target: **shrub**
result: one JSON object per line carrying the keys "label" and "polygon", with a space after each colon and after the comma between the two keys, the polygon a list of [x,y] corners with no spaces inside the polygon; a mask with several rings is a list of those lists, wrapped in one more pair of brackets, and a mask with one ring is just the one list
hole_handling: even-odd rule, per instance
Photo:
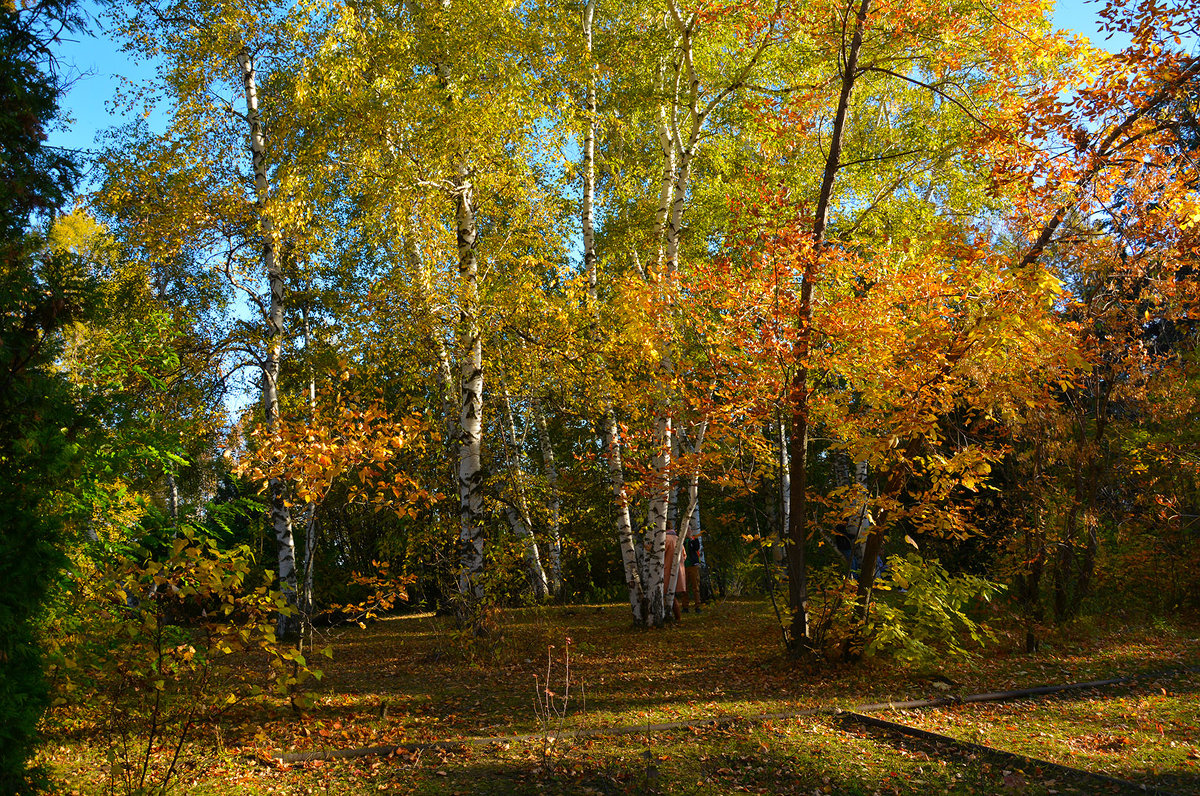
{"label": "shrub", "polygon": [[970,617],[965,610],[973,600],[989,601],[1003,591],[1003,586],[972,575],[951,576],[936,559],[924,560],[913,552],[904,557],[894,556],[888,559],[888,569],[874,587],[882,593],[871,614],[866,654],[887,653],[909,664],[922,667],[934,665],[944,658],[969,658],[975,655],[973,648],[995,638],[986,626]]}
{"label": "shrub", "polygon": [[69,609],[59,617],[50,645],[51,675],[58,688],[57,704],[74,704],[97,723],[107,738],[111,789],[128,793],[163,792],[174,776],[191,733],[199,723],[211,720],[234,705],[272,697],[297,701],[299,688],[309,676],[320,678],[299,651],[280,642],[275,635],[275,615],[292,610],[283,596],[266,585],[252,585],[253,559],[248,546],[223,551],[212,541],[186,528],[159,561],[143,548],[133,547],[92,573],[74,578]]}

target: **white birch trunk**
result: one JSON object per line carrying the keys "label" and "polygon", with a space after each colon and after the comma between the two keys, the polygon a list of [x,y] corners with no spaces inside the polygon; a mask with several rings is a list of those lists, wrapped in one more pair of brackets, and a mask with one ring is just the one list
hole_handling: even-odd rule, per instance
{"label": "white birch trunk", "polygon": [[[257,95],[255,64],[249,53],[244,50],[238,57],[243,79],[257,204],[263,239],[263,260],[270,292],[267,356],[262,369],[264,407],[268,426],[273,430],[278,428],[280,420],[278,389],[283,333],[284,286],[276,230],[266,206],[269,196],[264,137]],[[278,549],[278,573],[281,590],[289,606],[297,605],[297,579],[295,561],[295,549],[290,516],[285,500],[285,484],[279,479],[272,479],[269,484],[271,500],[271,522]],[[281,636],[294,632],[297,626],[294,618],[281,615],[278,623]]]}
{"label": "white birch trunk", "polygon": [[[585,107],[584,140],[582,154],[583,193],[581,211],[581,226],[584,243],[584,266],[588,281],[588,297],[594,313],[597,308],[597,269],[594,239],[595,148],[595,136],[597,101],[594,72],[589,71],[586,88]],[[582,25],[590,71],[595,68],[591,62],[592,48],[592,27],[595,11],[595,0],[588,0],[584,8]]]}
{"label": "white birch trunk", "polygon": [[[639,567],[637,548],[630,516],[621,449],[620,431],[612,401],[608,399],[602,420],[601,433],[607,468],[607,473],[615,508],[618,545],[621,555],[634,624],[643,624],[647,613],[645,583]],[[597,336],[599,327],[597,259],[594,236],[595,153],[595,133],[596,95],[594,74],[590,74],[587,83],[585,104],[587,115],[584,132],[583,165],[583,195],[581,218],[584,248],[584,259],[588,283],[588,298],[595,322]],[[583,31],[590,64],[592,49],[592,26],[595,10],[595,0],[588,0],[583,13]]]}
{"label": "white birch trunk", "polygon": [[699,132],[698,125],[693,131],[690,144],[677,155],[679,163],[677,177],[673,192],[672,208],[666,230],[666,273],[675,275],[679,266],[679,245],[685,206],[685,197],[690,181],[690,167],[694,154]]}
{"label": "white birch trunk", "polygon": [[[484,560],[483,470],[481,460],[483,400],[483,357],[479,310],[477,226],[470,170],[459,151],[452,181],[452,194],[454,203],[460,292],[459,299],[458,340],[460,347],[458,423],[453,435],[457,449],[456,477],[460,500],[459,568],[457,585],[460,602],[458,614],[460,622],[471,624],[478,635],[485,631],[478,608],[483,596],[482,579]],[[439,82],[446,91],[445,103],[448,114],[459,112],[449,89],[450,79],[448,64],[436,60],[432,65]],[[448,35],[445,31],[430,31],[425,24],[421,8],[415,0],[404,3],[411,16],[419,36]],[[444,388],[452,381],[449,358],[442,347],[438,350],[439,374]],[[444,399],[452,392],[444,389],[442,409],[448,413],[450,402]],[[439,0],[443,10],[451,7],[451,0]]]}
{"label": "white birch trunk", "polygon": [[[302,623],[301,632],[311,634],[315,597],[314,579],[316,526],[316,504],[309,502],[306,506],[305,521],[305,534],[302,571],[303,575],[299,604]],[[310,416],[315,418],[317,408],[315,379],[310,350],[311,334],[309,319],[309,310],[306,305],[302,310],[303,342],[309,370],[308,389],[308,401]]]}
{"label": "white birch trunk", "polygon": [[305,625],[310,628],[315,599],[314,579],[316,526],[316,506],[310,503],[305,514],[305,542],[303,564],[303,582],[300,601],[300,610]]}
{"label": "white birch trunk", "polygon": [[[645,568],[646,578],[645,589],[650,601],[648,613],[644,620],[649,627],[662,624],[670,610],[670,604],[673,594],[664,597],[665,539],[668,522],[670,494],[672,490],[671,462],[672,458],[672,419],[669,412],[663,407],[655,417],[655,425],[653,469],[645,544],[648,554]],[[671,224],[667,223],[675,186],[675,145],[665,108],[660,108],[659,134],[664,160],[659,206],[656,216],[656,230],[659,243],[658,277],[662,277],[666,252],[677,250]],[[664,382],[674,368],[670,355],[664,353],[659,365],[659,373]],[[673,274],[676,260],[666,259],[665,264],[668,273]],[[669,282],[664,284],[665,289],[670,289]]]}
{"label": "white birch trunk", "polygon": [[543,602],[549,593],[549,587],[548,580],[540,560],[540,552],[527,517],[516,507],[506,504],[504,508],[506,518],[514,534],[521,540],[524,547],[524,556],[526,572],[531,594],[537,602]]}
{"label": "white birch trunk", "polygon": [[659,246],[657,259],[658,269],[656,276],[661,277],[668,245],[666,241],[668,218],[673,202],[673,191],[675,184],[675,141],[667,115],[666,106],[660,106],[658,126],[659,142],[663,157],[663,167],[660,182],[660,192],[655,224],[655,236]]}
{"label": "white birch trunk", "polygon": [[868,538],[870,530],[873,524],[873,519],[869,511],[870,495],[868,484],[869,467],[866,461],[856,462],[855,469],[856,498],[858,502],[858,509],[854,523],[856,539],[863,543]]}
{"label": "white birch trunk", "polygon": [[455,193],[457,238],[461,289],[460,308],[460,333],[464,351],[460,370],[461,388],[458,445],[458,481],[460,497],[460,555],[459,592],[466,602],[467,619],[476,620],[475,610],[483,595],[481,578],[484,564],[484,537],[481,450],[482,435],[483,383],[482,338],[478,315],[479,305],[477,239],[473,187],[466,169],[460,166]]}
{"label": "white birch trunk", "polygon": [[680,567],[684,559],[686,542],[694,530],[699,530],[698,509],[699,504],[698,487],[700,468],[699,455],[701,451],[708,424],[705,420],[699,426],[692,452],[697,458],[697,462],[690,475],[688,486],[688,505],[686,513],[679,523],[678,540],[675,553],[676,559],[673,563],[671,581],[667,586],[667,593],[673,600]]}
{"label": "white birch trunk", "polygon": [[[673,277],[678,271],[679,232],[682,226],[690,164],[703,119],[695,113],[698,85],[689,69],[688,86],[691,124],[687,146],[680,143],[678,123],[680,64],[676,61],[673,84],[673,101],[669,114],[666,105],[660,106],[658,130],[664,162],[656,220],[656,231],[659,244],[659,277]],[[656,417],[655,436],[654,480],[649,509],[650,521],[648,547],[650,551],[648,566],[649,582],[646,587],[651,599],[651,608],[648,624],[660,624],[669,612],[673,591],[663,596],[663,577],[665,564],[662,560],[672,486],[671,463],[672,439],[672,417],[664,406]],[[670,353],[664,353],[658,370],[664,381],[673,373],[673,362]],[[681,42],[684,61],[690,68],[691,36],[685,31]],[[674,289],[669,280],[664,280],[664,290]],[[659,82],[664,82],[665,70],[659,69]],[[669,342],[661,348],[664,352],[669,350]]]}
{"label": "white birch trunk", "polygon": [[648,551],[646,591],[650,602],[649,611],[645,620],[648,625],[655,626],[663,623],[668,607],[663,591],[665,539],[667,528],[668,501],[671,482],[671,463],[672,421],[668,415],[662,414],[656,420],[654,444],[656,452],[652,464],[652,491],[649,505],[645,544]]}
{"label": "white birch trunk", "polygon": [[513,504],[507,505],[505,509],[507,518],[515,534],[523,543],[526,569],[531,591],[538,602],[543,601],[549,593],[548,580],[542,564],[537,543],[532,530],[531,516],[523,481],[524,474],[519,465],[520,447],[516,432],[514,413],[510,395],[506,387],[502,386],[501,391],[506,415],[505,420],[506,446],[509,452],[509,470],[513,495]]}
{"label": "white birch trunk", "polygon": [[549,494],[548,505],[550,516],[550,573],[549,584],[551,594],[557,598],[561,595],[563,585],[561,557],[561,500],[555,455],[550,441],[546,419],[540,403],[535,399],[533,403],[533,409]]}
{"label": "white birch trunk", "polygon": [[605,412],[603,419],[603,440],[606,456],[609,481],[615,503],[618,543],[621,554],[633,619],[636,624],[646,623],[649,611],[647,603],[648,586],[639,564],[638,550],[629,510],[629,500],[624,478],[620,433],[615,412],[610,406]]}
{"label": "white birch trunk", "polygon": [[173,473],[168,472],[166,476],[167,480],[167,503],[168,513],[174,525],[178,525],[179,501],[179,494],[177,482]]}
{"label": "white birch trunk", "polygon": [[310,335],[309,308],[306,306],[302,308],[302,317],[304,350],[308,361],[308,368],[309,376],[307,389],[309,409],[311,414],[315,417],[316,407],[316,390],[314,370],[312,363],[310,347],[311,341]]}

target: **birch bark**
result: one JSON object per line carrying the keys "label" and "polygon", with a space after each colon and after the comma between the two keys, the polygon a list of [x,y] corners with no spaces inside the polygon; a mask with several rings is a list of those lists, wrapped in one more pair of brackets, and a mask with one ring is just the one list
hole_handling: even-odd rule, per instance
{"label": "birch bark", "polygon": [[704,421],[699,424],[692,453],[697,455],[697,463],[690,473],[688,487],[688,504],[686,512],[679,524],[679,540],[676,548],[671,581],[667,586],[667,594],[673,598],[676,588],[676,583],[685,553],[685,543],[695,530],[699,530],[699,522],[698,518],[699,502],[698,484],[700,472],[700,466],[698,455],[702,447],[707,428],[708,422]]}
{"label": "birch bark", "polygon": [[[482,336],[479,314],[480,296],[477,246],[478,232],[472,172],[462,151],[454,152],[453,173],[448,181],[454,205],[459,283],[458,341],[461,349],[459,372],[459,409],[456,433],[457,457],[456,477],[460,501],[459,566],[457,587],[460,600],[458,615],[460,622],[472,625],[477,635],[486,632],[478,609],[483,598],[484,542],[483,484],[484,474],[481,461],[484,378]],[[445,111],[452,116],[463,111],[457,105],[450,84],[450,70],[446,61],[434,58],[433,71],[444,94]],[[420,37],[447,34],[440,30],[431,30],[426,26],[422,9],[416,0],[405,3]],[[449,357],[438,357],[444,386]],[[451,8],[451,0],[436,0],[443,10]],[[452,47],[454,41],[447,39],[446,45]]]}
{"label": "birch bark", "polygon": [[303,561],[303,586],[301,591],[299,608],[303,624],[302,630],[306,632],[312,629],[311,619],[315,602],[314,575],[315,553],[315,544],[317,528],[316,506],[309,503],[305,517],[305,543]]}
{"label": "birch bark", "polygon": [[484,540],[481,450],[484,376],[483,371],[482,336],[479,321],[479,305],[477,237],[473,187],[467,168],[459,166],[454,190],[460,280],[461,288],[459,330],[464,349],[460,371],[461,387],[461,404],[459,422],[458,482],[460,497],[460,555],[459,592],[466,602],[462,619],[476,623],[476,631],[481,630],[477,609],[483,597]]}
{"label": "birch bark", "polygon": [[[266,148],[258,102],[255,64],[249,52],[243,50],[237,59],[242,71],[255,185],[255,193],[263,240],[263,260],[270,292],[267,355],[262,368],[263,398],[267,424],[274,431],[279,427],[280,413],[278,390],[283,334],[284,287],[276,229],[266,205],[269,198],[269,186],[266,163]],[[290,515],[285,500],[285,484],[276,477],[269,482],[271,523],[278,547],[278,573],[281,591],[290,607],[297,605],[297,576],[295,562],[295,548]],[[292,634],[298,628],[294,617],[281,614],[278,621],[280,635]]]}
{"label": "birch bark", "polygon": [[549,585],[551,595],[557,598],[561,596],[563,586],[561,556],[561,503],[558,474],[554,451],[550,441],[546,419],[540,401],[533,399],[533,411],[546,478],[549,495],[550,527],[550,570]]}
{"label": "birch bark", "polygon": [[[668,11],[676,41],[672,59],[669,92],[667,70],[661,66],[656,75],[656,88],[661,96],[669,96],[671,101],[658,105],[658,132],[663,158],[663,168],[656,222],[659,249],[657,278],[662,279],[669,306],[674,304],[674,283],[678,273],[680,244],[692,167],[708,117],[741,85],[757,63],[771,38],[769,30],[751,56],[729,83],[703,103],[701,81],[695,67],[694,52],[696,31],[701,23],[700,14],[683,14],[673,0],[668,1]],[[646,622],[656,624],[663,620],[667,606],[658,602],[664,568],[662,553],[667,521],[671,474],[672,418],[665,397],[655,421],[653,479],[646,544],[650,554],[646,591],[650,595],[651,610]],[[669,341],[665,342],[659,368],[659,377],[665,385],[675,373],[675,367]]]}
{"label": "birch bark", "polygon": [[302,308],[302,328],[304,351],[308,360],[307,368],[308,372],[307,395],[310,414],[315,416],[316,406],[316,391],[315,378],[310,349],[311,341],[309,315],[309,309],[307,305]]}
{"label": "birch bark", "polygon": [[507,387],[501,384],[501,393],[505,415],[504,429],[509,462],[508,467],[512,489],[512,500],[505,508],[506,516],[515,534],[523,542],[526,569],[531,591],[538,602],[543,601],[549,592],[548,580],[542,564],[537,543],[533,533],[528,501],[523,481],[524,474],[520,466],[520,442],[517,436],[512,400]]}
{"label": "birch bark", "polygon": [[[611,396],[606,396],[601,425],[601,433],[609,484],[612,492],[616,518],[617,537],[634,624],[644,623],[647,612],[645,585],[639,566],[638,553],[629,510],[629,500],[626,488],[621,443],[620,429]],[[594,230],[596,92],[594,72],[588,75],[586,91],[586,116],[584,128],[583,169],[583,194],[581,215],[584,249],[584,260],[588,283],[588,298],[593,316],[593,339],[599,339],[598,277]],[[592,28],[596,6],[595,0],[588,0],[583,13],[583,31],[590,64],[592,52]]]}
{"label": "birch bark", "polygon": [[668,494],[671,486],[671,460],[672,418],[666,414],[661,414],[657,419],[654,441],[655,455],[652,461],[652,490],[644,541],[648,553],[645,588],[649,598],[649,610],[645,620],[648,625],[655,626],[663,623],[668,606],[664,598],[663,582],[665,563],[664,558],[667,523]]}
{"label": "birch bark", "polygon": [[179,492],[177,482],[173,473],[167,472],[167,503],[168,513],[172,521],[172,525],[178,525],[179,504]]}
{"label": "birch bark", "polygon": [[863,461],[855,463],[855,480],[857,491],[858,510],[856,514],[856,539],[865,539],[870,532],[873,522],[869,508],[870,502],[870,496],[868,480],[869,476],[869,467],[867,461]]}
{"label": "birch bark", "polygon": [[[315,564],[315,544],[317,527],[316,504],[308,503],[304,521],[305,535],[303,557],[303,578],[300,596],[300,614],[302,622],[301,633],[311,632],[312,627],[311,623],[315,601],[314,574]],[[316,389],[310,352],[311,339],[308,306],[302,308],[302,326],[304,349],[308,363],[309,378],[308,383],[308,400],[310,416],[315,418],[316,408]]]}

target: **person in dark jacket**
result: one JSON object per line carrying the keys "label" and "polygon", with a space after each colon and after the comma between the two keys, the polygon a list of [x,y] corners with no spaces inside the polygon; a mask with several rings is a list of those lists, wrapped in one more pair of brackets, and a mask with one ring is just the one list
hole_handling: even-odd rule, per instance
{"label": "person in dark jacket", "polygon": [[[696,614],[701,612],[700,576],[701,554],[701,547],[702,543],[699,537],[688,537],[685,543],[685,564],[684,571],[686,575],[688,589],[695,604]],[[685,592],[683,603],[683,612],[689,612],[687,593]]]}

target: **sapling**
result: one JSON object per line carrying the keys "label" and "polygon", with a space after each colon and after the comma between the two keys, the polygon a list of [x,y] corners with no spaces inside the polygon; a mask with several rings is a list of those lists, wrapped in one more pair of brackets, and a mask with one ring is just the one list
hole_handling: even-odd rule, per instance
{"label": "sapling", "polygon": [[[564,650],[561,694],[550,690],[554,672],[553,645],[549,645],[547,653],[547,674],[544,682],[534,673],[535,684],[534,707],[542,741],[543,766],[548,766],[554,744],[561,738],[569,710],[571,691],[571,679],[569,653],[572,638],[566,637]],[[581,699],[584,693],[582,680],[580,686]],[[582,708],[586,711],[586,700]]]}

